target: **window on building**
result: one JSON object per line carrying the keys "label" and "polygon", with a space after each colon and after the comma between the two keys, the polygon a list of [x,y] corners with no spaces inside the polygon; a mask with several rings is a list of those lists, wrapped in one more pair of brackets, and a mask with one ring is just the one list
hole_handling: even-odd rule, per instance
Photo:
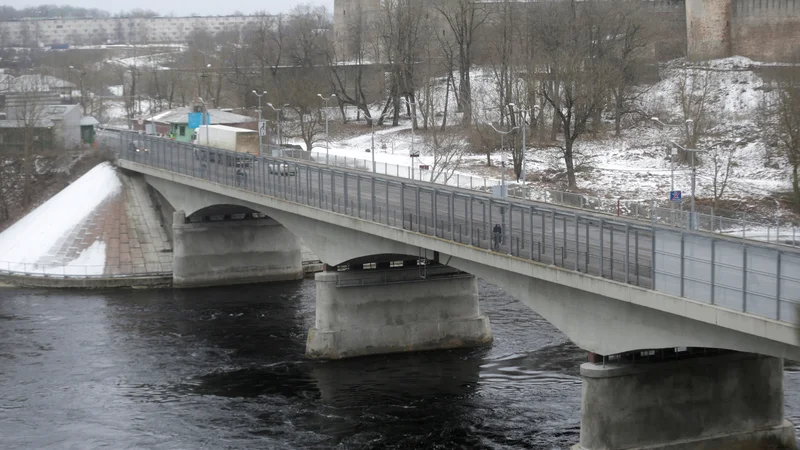
{"label": "window on building", "polygon": [[181,136],[185,136],[186,134],[186,126],[182,125],[179,128],[179,135]]}

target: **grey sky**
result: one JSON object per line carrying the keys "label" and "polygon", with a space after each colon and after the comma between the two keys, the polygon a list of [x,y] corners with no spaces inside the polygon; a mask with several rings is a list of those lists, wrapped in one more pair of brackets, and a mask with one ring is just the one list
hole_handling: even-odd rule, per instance
{"label": "grey sky", "polygon": [[239,11],[246,14],[264,10],[270,13],[276,13],[287,12],[299,4],[308,3],[325,6],[331,11],[333,4],[333,0],[243,0],[224,2],[212,0],[141,0],[129,3],[112,2],[105,0],[57,1],[51,1],[31,2],[27,0],[6,0],[6,5],[16,8],[21,8],[43,4],[69,4],[80,7],[106,10],[112,13],[118,13],[121,9],[128,10],[136,8],[153,10],[160,14],[165,15],[172,13],[177,16],[187,16],[192,14],[203,15],[227,15]]}

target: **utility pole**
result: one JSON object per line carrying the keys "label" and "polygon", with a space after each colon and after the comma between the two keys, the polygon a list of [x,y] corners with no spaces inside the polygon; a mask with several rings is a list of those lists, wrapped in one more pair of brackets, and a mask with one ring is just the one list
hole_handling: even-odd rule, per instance
{"label": "utility pole", "polygon": [[[375,145],[374,141],[375,127],[375,120],[371,120],[371,149],[370,151],[372,155],[372,171],[374,174],[376,170],[375,155]],[[388,112],[380,116],[381,120],[390,113]],[[412,175],[413,173],[413,156],[412,158]],[[412,177],[413,179],[413,174]]]}
{"label": "utility pole", "polygon": [[210,145],[209,144],[209,135],[210,117],[208,116],[208,112],[206,103],[203,99],[202,97],[198,97],[198,100],[202,103],[203,107],[203,118],[202,123],[206,125],[206,146]]}
{"label": "utility pole", "polygon": [[419,156],[414,150],[414,144],[415,136],[414,131],[416,120],[416,103],[406,100],[407,105],[408,104],[411,111],[412,118],[411,123],[411,148],[410,153],[412,161],[411,175],[412,181],[414,178],[414,158]]}
{"label": "utility pole", "polygon": [[502,167],[501,172],[502,176],[501,181],[501,192],[500,197],[504,198],[507,196],[507,192],[505,180],[505,164],[504,141],[504,137],[509,134],[513,132],[519,128],[518,126],[511,129],[507,131],[502,131],[495,128],[493,124],[489,124],[496,132],[500,134],[501,138],[501,151]]}
{"label": "utility pole", "polygon": [[[697,227],[695,215],[696,174],[695,153],[699,149],[693,148],[688,148],[681,146],[673,141],[665,138],[669,143],[682,150],[691,154],[691,164],[692,168],[691,177],[691,200],[690,207],[689,228],[694,229]],[[687,127],[687,136],[691,140],[693,120],[688,118],[685,122],[685,126]],[[650,120],[664,127],[668,126],[665,124],[656,117],[652,117]],[[674,189],[674,174],[673,176],[673,191]]]}
{"label": "utility pole", "polygon": [[262,97],[268,93],[265,89],[260,95],[256,90],[252,90],[252,93],[258,97],[258,125],[259,147],[259,155],[263,155],[262,142],[262,126],[265,126],[262,122],[262,104],[261,106]]}
{"label": "utility pole", "polygon": [[[523,109],[519,109],[521,119],[522,137],[521,169],[520,174],[524,182],[525,179],[525,164],[526,142],[526,133],[527,125],[525,121],[525,112],[531,112],[531,110]],[[534,105],[532,115],[532,119],[535,120],[538,116],[540,109],[539,105]],[[511,110],[512,114],[514,109],[516,105],[513,103],[509,103],[508,105]],[[519,182],[519,177],[517,177],[517,182]]]}
{"label": "utility pole", "polygon": [[[329,139],[328,116],[328,102],[331,98],[335,98],[337,94],[333,93],[327,97],[327,98],[318,93],[317,96],[325,102],[325,124],[326,146],[326,165],[330,164],[329,163],[329,143],[330,143]],[[374,155],[373,157],[373,173],[374,171]],[[310,151],[312,150],[308,149]]]}
{"label": "utility pole", "polygon": [[277,141],[277,145],[279,149],[282,143],[280,123],[280,114],[282,109],[275,108],[272,103],[267,103],[267,107],[268,105],[272,110],[276,112],[276,119]]}

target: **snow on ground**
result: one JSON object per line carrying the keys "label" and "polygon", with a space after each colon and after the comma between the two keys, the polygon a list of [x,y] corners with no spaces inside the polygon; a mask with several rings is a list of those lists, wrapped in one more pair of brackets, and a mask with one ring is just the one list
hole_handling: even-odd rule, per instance
{"label": "snow on ground", "polygon": [[[21,270],[29,270],[47,258],[50,252],[78,225],[107,199],[119,194],[122,186],[115,170],[109,163],[103,163],[93,168],[83,176],[0,234],[0,269]],[[66,267],[87,266],[105,266],[105,246],[96,243],[83,250],[77,258],[69,262],[63,267],[48,267],[55,273],[63,273]]]}
{"label": "snow on ground", "polygon": [[108,86],[108,89],[112,94],[113,95],[121,97],[123,95],[124,91],[123,85],[111,85],[113,86]]}
{"label": "snow on ground", "polygon": [[[624,130],[620,138],[613,137],[612,126],[595,136],[585,134],[575,143],[576,161],[580,168],[577,177],[579,190],[585,194],[625,201],[656,201],[665,203],[672,188],[670,162],[667,152],[668,138],[680,142],[678,126],[683,120],[677,94],[678,86],[687,70],[695,75],[696,83],[708,76],[709,94],[709,115],[713,122],[705,137],[701,138],[696,187],[698,198],[714,199],[714,167],[709,150],[716,147],[723,156],[729,152],[734,163],[722,200],[735,200],[751,214],[773,214],[757,210],[757,206],[777,202],[770,200],[777,192],[790,190],[789,173],[784,160],[771,154],[772,150],[762,138],[757,120],[760,106],[769,90],[757,72],[759,64],[742,57],[732,57],[697,65],[678,60],[661,65],[659,83],[641,88],[640,107],[647,117],[654,115],[671,126],[662,130],[648,120]],[[531,148],[527,151],[528,184],[534,197],[540,198],[540,192],[565,190],[564,163],[557,141],[549,147]],[[400,173],[413,162],[409,156],[411,133],[408,119],[404,114],[399,127],[375,127],[375,141],[377,170],[392,173],[397,167],[382,167],[381,163],[401,166]],[[491,70],[477,67],[472,73],[474,107],[478,121],[497,120],[496,97]],[[360,135],[332,139],[330,155],[353,157],[370,161],[371,131],[365,127]],[[488,186],[500,180],[499,162],[504,158],[498,151],[492,155],[493,167],[487,167],[485,154],[469,154],[463,158],[457,173],[464,175],[486,176]],[[683,191],[686,198],[691,190],[691,169],[689,164],[676,163],[674,173],[674,189]],[[431,165],[432,157],[423,137],[417,132],[415,148],[423,154],[415,163]],[[437,79],[434,96],[438,110],[443,107],[444,83]],[[381,105],[372,105],[373,117],[379,116]],[[314,151],[324,153],[325,142],[315,145]],[[451,93],[449,111],[456,111],[455,101]],[[354,108],[347,111],[349,119],[355,119]],[[331,107],[331,117],[338,117],[339,111]],[[452,117],[448,123],[458,123]]]}
{"label": "snow on ground", "polygon": [[[102,275],[106,267],[106,243],[102,241],[96,241],[79,253],[78,257],[68,263],[64,268],[63,273],[69,274],[82,275]],[[50,273],[57,274],[63,272],[57,268],[50,268]]]}

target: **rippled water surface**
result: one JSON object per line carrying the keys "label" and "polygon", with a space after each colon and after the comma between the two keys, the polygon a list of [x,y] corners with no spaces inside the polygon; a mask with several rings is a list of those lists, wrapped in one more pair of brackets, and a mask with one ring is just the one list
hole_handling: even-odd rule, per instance
{"label": "rippled water surface", "polygon": [[[314,362],[303,359],[306,332],[314,320],[314,283],[309,281],[198,290],[58,291],[0,289],[0,447],[5,449],[124,448],[195,449],[206,448],[493,448],[563,449],[578,441],[580,417],[580,365],[586,355],[543,319],[493,285],[480,283],[481,306],[490,318],[495,341],[490,348],[374,357],[334,362]],[[786,377],[787,417],[800,424],[800,368],[787,364]]]}

